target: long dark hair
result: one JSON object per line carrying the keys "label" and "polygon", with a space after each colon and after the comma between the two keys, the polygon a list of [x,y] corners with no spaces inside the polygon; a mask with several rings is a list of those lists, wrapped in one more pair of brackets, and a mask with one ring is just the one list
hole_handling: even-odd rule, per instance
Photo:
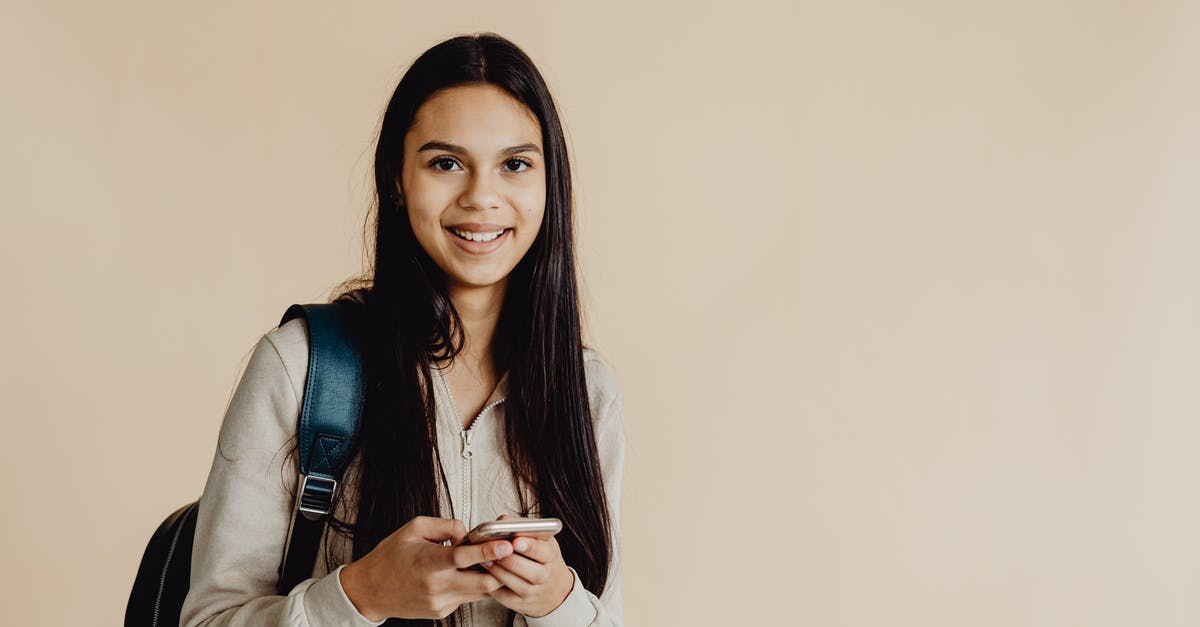
{"label": "long dark hair", "polygon": [[[394,531],[417,515],[439,516],[439,478],[432,363],[454,358],[462,348],[463,331],[440,270],[416,240],[397,188],[404,156],[404,138],[420,106],[436,91],[458,85],[488,83],[502,88],[530,109],[540,122],[546,172],[546,203],[543,221],[531,248],[510,273],[491,353],[498,372],[508,371],[508,394],[505,406],[507,452],[524,510],[563,519],[564,529],[557,537],[565,561],[577,571],[584,587],[599,596],[605,588],[611,555],[609,510],[601,476],[586,385],[573,240],[572,186],[566,143],[554,102],[543,78],[528,56],[512,42],[492,32],[454,37],[431,48],[418,57],[403,76],[389,102],[379,132],[374,168],[377,198],[373,269],[343,285],[332,300],[359,304],[363,315],[365,396],[363,415],[354,453],[359,459],[357,516],[354,523],[332,518],[330,528],[353,538],[353,559],[360,559]],[[426,624],[430,621],[394,621],[390,624]],[[526,503],[526,490],[536,503]]]}

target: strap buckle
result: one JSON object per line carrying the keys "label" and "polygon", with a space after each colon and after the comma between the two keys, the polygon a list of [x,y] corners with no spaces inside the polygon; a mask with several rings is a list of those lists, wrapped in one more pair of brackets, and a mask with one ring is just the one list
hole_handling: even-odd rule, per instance
{"label": "strap buckle", "polygon": [[298,496],[299,501],[298,510],[306,518],[310,520],[317,520],[329,514],[332,508],[332,499],[337,487],[337,480],[313,475],[305,475],[302,482]]}

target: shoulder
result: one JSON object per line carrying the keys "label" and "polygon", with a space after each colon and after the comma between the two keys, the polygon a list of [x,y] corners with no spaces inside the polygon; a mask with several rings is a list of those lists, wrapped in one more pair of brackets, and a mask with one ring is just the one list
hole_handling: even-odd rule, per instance
{"label": "shoulder", "polygon": [[274,453],[295,434],[307,369],[307,343],[306,332],[302,322],[292,321],[282,327],[277,327],[261,335],[255,343],[227,405],[218,440],[218,454],[228,462],[266,451]]}
{"label": "shoulder", "polygon": [[583,350],[584,365],[590,404],[594,415],[600,420],[605,419],[610,408],[620,401],[620,391],[613,368],[607,358],[600,351],[586,346]]}
{"label": "shoulder", "polygon": [[614,487],[614,481],[619,483],[626,439],[623,412],[622,396],[609,361],[598,351],[588,348],[584,348],[585,371],[589,390],[589,401],[592,414],[595,440],[606,485],[611,494],[620,487]]}
{"label": "shoulder", "polygon": [[271,330],[264,335],[263,339],[278,355],[279,359],[288,375],[297,398],[302,398],[309,357],[308,333],[305,319],[299,316]]}

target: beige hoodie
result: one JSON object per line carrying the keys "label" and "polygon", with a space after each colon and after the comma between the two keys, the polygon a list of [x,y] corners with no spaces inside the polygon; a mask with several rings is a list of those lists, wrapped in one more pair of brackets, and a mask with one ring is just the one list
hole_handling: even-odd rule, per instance
{"label": "beige hoodie", "polygon": [[[308,363],[307,329],[303,318],[294,319],[265,334],[258,342],[229,403],[218,439],[218,446],[200,502],[192,557],[190,589],[182,608],[181,626],[281,626],[381,625],[362,616],[346,596],[338,575],[351,556],[350,541],[333,532],[331,550],[336,568],[326,571],[324,538],[311,577],[297,585],[287,596],[279,596],[274,587],[294,504],[288,495],[297,485],[297,470],[286,454],[295,437]],[[467,527],[520,510],[509,467],[504,456],[503,428],[507,375],[502,378],[469,430],[463,430],[443,378],[435,376],[438,443],[454,513]],[[605,626],[622,624],[619,572],[619,504],[625,438],[619,389],[599,352],[584,348],[586,377],[604,483],[612,517],[614,554],[605,591],[598,597],[583,587],[576,572],[574,587],[560,607],[543,617],[515,616],[515,624],[531,627]],[[510,611],[490,597],[458,607],[460,625],[475,627],[505,625]],[[342,520],[354,519],[353,498],[345,498],[336,513]],[[338,486],[350,496],[357,493],[351,480]],[[353,480],[358,459],[354,459],[344,476]],[[442,516],[450,518],[450,507],[443,502]],[[462,454],[469,441],[471,456]]]}

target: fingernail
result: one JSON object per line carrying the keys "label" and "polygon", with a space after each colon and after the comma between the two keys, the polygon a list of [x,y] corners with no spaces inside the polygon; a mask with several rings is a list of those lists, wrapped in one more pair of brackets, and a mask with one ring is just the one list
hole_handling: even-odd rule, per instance
{"label": "fingernail", "polygon": [[489,568],[492,567],[493,563],[492,561],[487,561],[483,562],[483,564],[484,566]]}
{"label": "fingernail", "polygon": [[509,555],[512,551],[512,547],[509,543],[504,543],[497,546],[495,550],[497,557],[503,557]]}
{"label": "fingernail", "polygon": [[523,551],[529,548],[528,540],[522,539],[517,539],[514,543],[515,550],[519,551]]}

